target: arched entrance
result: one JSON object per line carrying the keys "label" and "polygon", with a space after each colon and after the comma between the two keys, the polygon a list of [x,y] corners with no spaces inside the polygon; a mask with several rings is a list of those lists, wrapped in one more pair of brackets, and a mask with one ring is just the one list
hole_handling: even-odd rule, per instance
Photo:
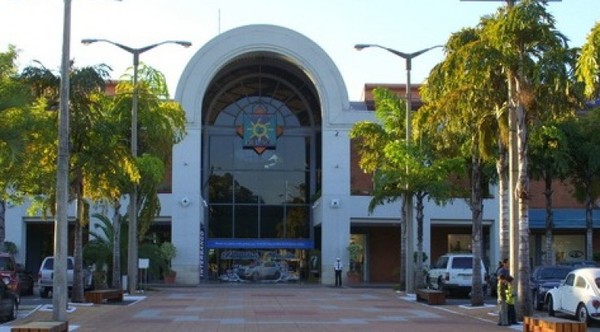
{"label": "arched entrance", "polygon": [[204,95],[202,107],[202,193],[206,201],[205,215],[206,245],[208,252],[209,278],[230,281],[250,280],[255,281],[291,281],[306,278],[308,252],[314,245],[311,199],[320,189],[321,150],[321,110],[317,93],[311,80],[296,66],[275,53],[265,52],[252,52],[239,57],[228,63],[215,75]]}

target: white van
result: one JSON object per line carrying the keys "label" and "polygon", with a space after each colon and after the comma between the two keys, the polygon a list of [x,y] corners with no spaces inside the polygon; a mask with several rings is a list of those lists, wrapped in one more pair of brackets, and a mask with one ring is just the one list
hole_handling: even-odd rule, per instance
{"label": "white van", "polygon": [[[40,296],[42,298],[47,298],[52,290],[53,286],[54,266],[54,257],[50,256],[49,257],[45,257],[40,267],[38,275],[38,284]],[[67,285],[70,292],[73,282],[74,258],[70,255],[67,260]],[[88,269],[84,269],[84,289],[91,289],[93,285],[92,282],[92,272]]]}
{"label": "white van", "polygon": [[[466,253],[449,253],[439,257],[435,264],[431,268],[428,274],[428,279],[429,287],[433,289],[442,290],[449,293],[454,293],[467,294],[471,291],[473,272],[473,255]],[[482,261],[481,264],[481,278],[484,289],[484,295],[486,290],[486,270]]]}

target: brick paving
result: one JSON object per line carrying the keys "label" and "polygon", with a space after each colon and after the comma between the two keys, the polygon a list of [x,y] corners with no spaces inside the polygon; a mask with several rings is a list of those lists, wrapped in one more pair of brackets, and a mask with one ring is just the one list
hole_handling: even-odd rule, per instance
{"label": "brick paving", "polygon": [[[438,306],[431,306],[414,301],[414,297],[395,292],[390,288],[338,288],[316,285],[286,285],[209,284],[196,287],[159,288],[146,292],[140,301],[134,302],[132,297],[126,297],[126,304],[81,305],[68,315],[70,330],[75,331],[214,331],[222,332],[295,331],[327,331],[362,331],[380,332],[391,331],[439,331],[450,332],[523,330],[521,326],[501,327],[496,325],[497,317],[489,315],[496,309],[492,306],[474,308],[450,304]],[[52,311],[35,310],[31,315],[3,325],[9,327],[33,321],[52,320]]]}

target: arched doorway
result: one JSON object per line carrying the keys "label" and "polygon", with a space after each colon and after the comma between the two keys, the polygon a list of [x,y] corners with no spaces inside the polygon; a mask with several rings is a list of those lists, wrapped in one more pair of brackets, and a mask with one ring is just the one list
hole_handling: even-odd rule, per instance
{"label": "arched doorway", "polygon": [[247,280],[260,281],[286,281],[302,279],[307,275],[307,251],[314,246],[311,199],[319,191],[321,162],[321,110],[318,96],[313,83],[302,70],[277,54],[266,52],[252,52],[231,61],[218,72],[210,83],[203,99],[202,112],[202,193],[206,200],[205,223],[210,278],[231,281]]}

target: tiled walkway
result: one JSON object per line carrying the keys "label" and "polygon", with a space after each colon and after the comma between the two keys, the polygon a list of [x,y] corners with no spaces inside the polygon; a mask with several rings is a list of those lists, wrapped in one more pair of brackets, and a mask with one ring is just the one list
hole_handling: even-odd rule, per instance
{"label": "tiled walkway", "polygon": [[[495,324],[496,317],[488,315],[490,308],[480,308],[471,310],[450,305],[442,306],[429,306],[414,301],[389,289],[367,289],[337,288],[309,285],[256,285],[223,284],[184,288],[165,288],[148,292],[145,299],[130,305],[118,305],[108,304],[89,306],[80,306],[73,312],[68,314],[71,330],[82,331],[239,331],[367,331],[371,332],[390,331],[433,331],[456,332],[481,331],[511,331]],[[51,312],[37,310],[34,314],[11,323],[11,325],[37,320],[51,320]]]}

